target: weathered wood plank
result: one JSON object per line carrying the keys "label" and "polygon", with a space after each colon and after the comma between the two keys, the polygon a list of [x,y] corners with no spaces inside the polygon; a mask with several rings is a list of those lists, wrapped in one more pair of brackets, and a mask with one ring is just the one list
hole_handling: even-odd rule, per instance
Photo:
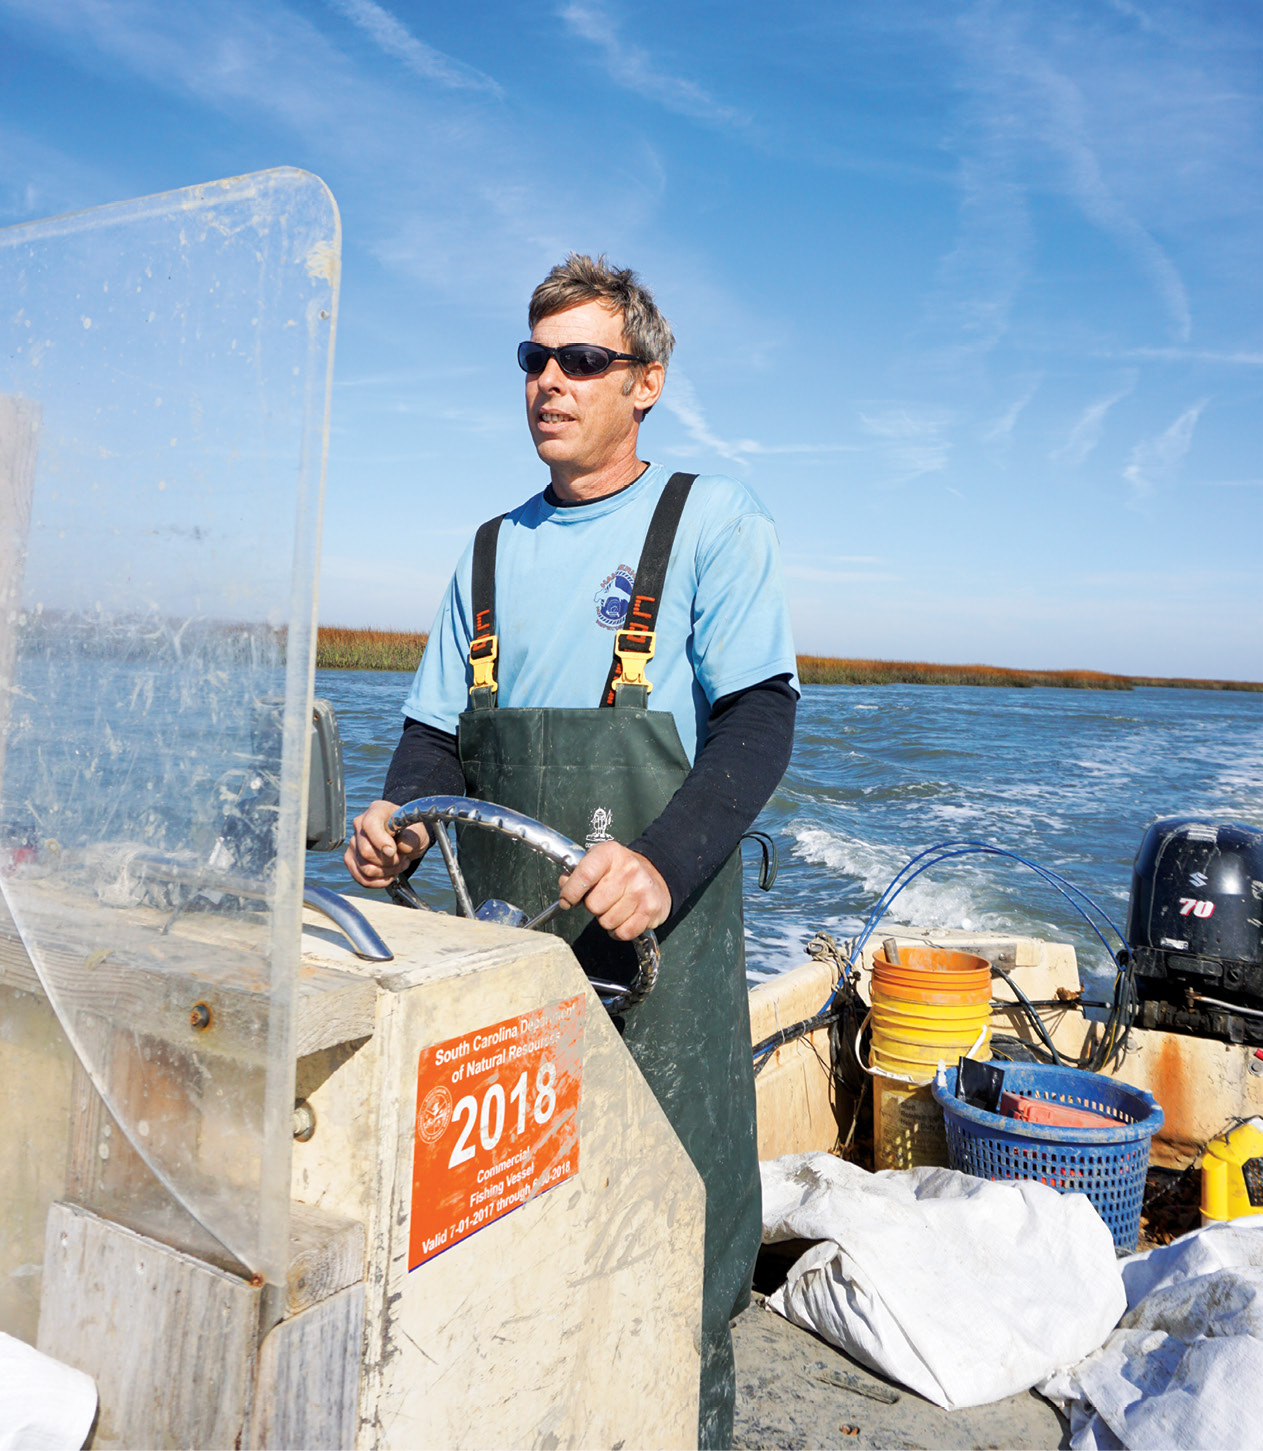
{"label": "weathered wood plank", "polygon": [[[68,1199],[109,1220],[238,1276],[249,1273],[166,1188],[130,1142],[76,1058],[74,1064],[67,1112],[68,1136],[65,1181],[54,1197]],[[120,1072],[112,1075],[113,1088],[128,1102],[125,1061]],[[178,1132],[186,1121],[182,1118],[163,1125],[158,1132]]]}
{"label": "weathered wood plank", "polygon": [[0,985],[0,1329],[32,1344],[37,1332],[45,1228],[49,1204],[65,1196],[66,1134],[74,1056],[43,993],[19,992]]}
{"label": "weathered wood plank", "polygon": [[364,1224],[292,1200],[290,1208],[290,1263],[286,1287],[286,1309],[288,1315],[296,1315],[363,1279],[366,1237]]}
{"label": "weathered wood plank", "polygon": [[[225,942],[181,937],[177,928],[160,938],[161,913],[121,913],[90,902],[41,903],[35,912],[28,891],[17,908],[40,945],[36,949],[54,978],[64,1006],[107,1018],[209,1056],[227,1055],[259,1067],[266,1061],[268,986],[262,960]],[[294,1030],[297,1057],[372,1035],[378,989],[372,977],[320,963],[305,962],[299,970]],[[0,982],[23,991],[44,991],[22,940],[7,913],[0,915]],[[211,1017],[207,1029],[194,1028],[190,1015],[198,1003],[205,1003]],[[145,933],[164,950],[160,959],[149,948]]]}
{"label": "weathered wood plank", "polygon": [[258,1341],[261,1291],[240,1280],[72,1205],[58,1203],[49,1212],[37,1348],[93,1376],[100,1394],[100,1412],[93,1447],[230,1447],[239,1444],[249,1409]]}
{"label": "weathered wood plank", "polygon": [[19,991],[43,995],[43,989],[37,973],[5,907],[0,901],[0,980],[5,986]]}
{"label": "weathered wood plank", "polygon": [[299,1057],[371,1036],[374,1030],[378,989],[374,978],[316,964],[304,963],[299,972],[295,1024],[295,1055]]}
{"label": "weathered wood plank", "polygon": [[291,1266],[286,1289],[290,1314],[259,1343],[262,1292],[244,1280],[73,1205],[57,1202],[50,1209],[45,1247],[45,1273],[37,1342],[40,1349],[94,1376],[102,1405],[93,1447],[178,1446],[347,1447],[354,1441],[364,1302],[364,1226],[304,1204],[291,1206]]}
{"label": "weathered wood plank", "polygon": [[260,1349],[255,1396],[248,1445],[263,1448],[309,1448],[314,1451],[343,1451],[354,1444],[358,1415],[357,1403],[364,1318],[365,1288],[362,1280],[277,1325],[265,1336]]}

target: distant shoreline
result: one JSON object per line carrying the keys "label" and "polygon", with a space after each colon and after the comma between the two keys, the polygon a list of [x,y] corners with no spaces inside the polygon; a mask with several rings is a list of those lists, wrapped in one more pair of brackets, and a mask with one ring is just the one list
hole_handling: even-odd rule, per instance
{"label": "distant shoreline", "polygon": [[[1042,671],[1009,669],[984,665],[960,665],[798,656],[799,679],[805,684],[872,685],[895,684],[1124,690],[1145,686],[1172,688],[1263,692],[1263,682],[1251,682],[1185,678],[1135,677],[1083,670]],[[322,669],[413,671],[425,646],[425,634],[320,626],[318,632],[316,667]]]}

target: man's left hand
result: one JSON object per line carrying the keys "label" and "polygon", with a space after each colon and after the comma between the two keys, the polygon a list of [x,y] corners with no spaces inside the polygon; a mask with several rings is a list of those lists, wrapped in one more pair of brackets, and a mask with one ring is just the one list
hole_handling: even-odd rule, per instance
{"label": "man's left hand", "polygon": [[573,872],[560,878],[560,899],[567,909],[582,901],[603,928],[620,940],[629,941],[666,920],[671,910],[671,896],[664,879],[648,859],[612,840],[598,844],[588,851]]}

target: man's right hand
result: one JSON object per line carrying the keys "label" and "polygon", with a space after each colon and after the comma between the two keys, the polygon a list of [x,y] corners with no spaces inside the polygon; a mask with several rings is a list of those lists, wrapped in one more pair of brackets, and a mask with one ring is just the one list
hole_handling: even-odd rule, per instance
{"label": "man's right hand", "polygon": [[368,888],[383,888],[387,882],[398,876],[427,850],[430,844],[429,832],[422,823],[409,827],[396,839],[387,828],[388,819],[400,808],[393,803],[379,799],[353,820],[353,836],[344,854],[344,862],[351,876],[361,885]]}

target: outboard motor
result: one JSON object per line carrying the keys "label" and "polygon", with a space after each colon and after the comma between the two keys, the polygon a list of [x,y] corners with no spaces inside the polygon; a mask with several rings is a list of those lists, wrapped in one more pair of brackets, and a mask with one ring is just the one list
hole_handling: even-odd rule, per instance
{"label": "outboard motor", "polygon": [[1191,818],[1168,818],[1151,824],[1135,859],[1126,934],[1133,951],[1134,980],[1138,1002],[1136,1026],[1182,1032],[1229,1042],[1263,1045],[1263,829]]}

